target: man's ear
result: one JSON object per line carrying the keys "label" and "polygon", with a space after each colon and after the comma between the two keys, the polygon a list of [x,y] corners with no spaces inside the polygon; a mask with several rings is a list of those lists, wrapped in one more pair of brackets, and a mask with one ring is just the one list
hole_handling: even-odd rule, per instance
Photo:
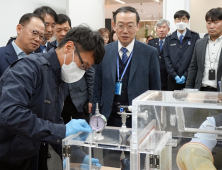
{"label": "man's ear", "polygon": [[20,34],[22,29],[22,25],[20,24],[19,23],[16,27],[17,34],[19,35]]}
{"label": "man's ear", "polygon": [[112,22],[112,26],[114,31],[116,32],[116,29],[115,24],[116,23]]}
{"label": "man's ear", "polygon": [[73,41],[69,41],[64,45],[63,52],[66,54],[74,50],[74,42]]}

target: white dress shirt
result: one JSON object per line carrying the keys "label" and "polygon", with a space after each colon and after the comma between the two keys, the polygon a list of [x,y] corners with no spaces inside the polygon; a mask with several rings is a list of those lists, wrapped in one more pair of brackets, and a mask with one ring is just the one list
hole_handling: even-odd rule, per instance
{"label": "white dress shirt", "polygon": [[[221,50],[222,40],[222,36],[221,36],[214,41],[211,40],[210,37],[208,43],[206,47],[206,52],[205,59],[204,70],[202,83],[202,87],[210,86],[216,88],[217,88],[217,74],[218,64],[220,56]],[[215,80],[209,80],[209,70],[211,70],[211,69],[215,70]],[[208,50],[209,48],[209,52]],[[209,55],[210,53],[210,57]]]}
{"label": "white dress shirt", "polygon": [[[135,39],[133,39],[133,41],[126,47],[125,48],[128,50],[126,54],[127,54],[128,58],[130,56],[131,52],[132,52],[134,47]],[[124,47],[121,43],[120,42],[118,39],[118,50],[120,58],[122,59],[123,52],[122,52],[121,48]]]}
{"label": "white dress shirt", "polygon": [[47,46],[48,42],[47,40],[45,44],[46,48],[44,48],[43,53],[47,53]]}

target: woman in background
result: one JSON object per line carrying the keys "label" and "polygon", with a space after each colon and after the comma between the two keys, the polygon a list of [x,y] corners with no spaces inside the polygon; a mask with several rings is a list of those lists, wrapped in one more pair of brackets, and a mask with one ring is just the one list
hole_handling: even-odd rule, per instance
{"label": "woman in background", "polygon": [[155,38],[151,35],[150,35],[148,36],[147,37],[146,43],[147,45],[149,41]]}
{"label": "woman in background", "polygon": [[98,31],[102,36],[104,40],[104,45],[108,44],[110,41],[109,42],[110,38],[110,33],[108,29],[106,28],[100,28]]}
{"label": "woman in background", "polygon": [[111,42],[117,41],[118,39],[118,38],[115,31],[113,30],[112,29],[111,34],[110,39],[111,37]]}

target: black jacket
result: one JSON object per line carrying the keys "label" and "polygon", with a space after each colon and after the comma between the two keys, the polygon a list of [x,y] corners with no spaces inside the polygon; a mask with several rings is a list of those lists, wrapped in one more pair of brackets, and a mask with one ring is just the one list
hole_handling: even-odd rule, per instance
{"label": "black jacket", "polygon": [[160,68],[161,80],[161,86],[166,88],[167,86],[167,78],[168,76],[165,64],[164,56],[163,51],[163,47],[161,51],[160,52],[159,45],[159,38],[156,38],[151,40],[148,43],[148,45],[155,47],[158,51],[159,55]]}
{"label": "black jacket", "polygon": [[174,79],[177,75],[180,77],[184,76],[186,79],[188,74],[188,69],[190,64],[194,48],[196,41],[200,38],[198,33],[191,31],[188,28],[187,31],[182,43],[182,46],[180,43],[177,35],[177,31],[173,32],[172,34],[167,37],[166,36],[165,42],[163,47],[164,53],[164,57],[166,65],[166,67],[169,77],[170,78],[174,80]]}
{"label": "black jacket", "polygon": [[61,67],[57,58],[56,51],[53,49],[43,55],[42,53],[32,54],[13,63],[4,73],[0,79],[0,160],[9,163],[15,164],[33,156],[38,152],[41,142],[45,142],[53,144],[61,144],[62,140],[65,136],[66,128],[60,115],[62,110],[64,100],[68,93],[68,88],[66,83],[62,82],[61,77]]}

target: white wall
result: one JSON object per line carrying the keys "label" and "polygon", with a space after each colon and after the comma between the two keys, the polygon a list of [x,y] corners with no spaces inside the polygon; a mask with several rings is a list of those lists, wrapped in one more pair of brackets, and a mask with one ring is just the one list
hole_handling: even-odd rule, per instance
{"label": "white wall", "polygon": [[213,8],[222,7],[222,0],[191,0],[191,29],[199,33],[204,33],[204,35],[207,31],[206,26],[205,16],[208,11]]}
{"label": "white wall", "polygon": [[20,17],[26,13],[31,13],[37,8],[41,6],[49,6],[55,10],[58,14],[61,13],[66,13],[66,1],[64,0],[1,0],[0,3],[0,24],[1,22],[0,32],[1,36],[0,41],[0,46],[5,46],[7,42],[11,36],[16,36],[16,25],[18,24]]}
{"label": "white wall", "polygon": [[86,24],[92,28],[92,29],[97,30],[105,27],[105,0],[67,0],[67,13],[66,13],[70,18],[72,22],[72,26],[77,26],[81,24]]}
{"label": "white wall", "polygon": [[[190,1],[192,0],[163,0],[163,18],[168,20],[170,23],[170,28],[171,28],[170,32],[174,32],[176,29],[176,27],[174,21],[174,15],[177,11],[182,10],[186,10],[189,14],[190,12]],[[188,28],[190,28],[190,24],[189,22]],[[201,1],[203,0],[199,0]],[[208,1],[210,0],[206,0]]]}

